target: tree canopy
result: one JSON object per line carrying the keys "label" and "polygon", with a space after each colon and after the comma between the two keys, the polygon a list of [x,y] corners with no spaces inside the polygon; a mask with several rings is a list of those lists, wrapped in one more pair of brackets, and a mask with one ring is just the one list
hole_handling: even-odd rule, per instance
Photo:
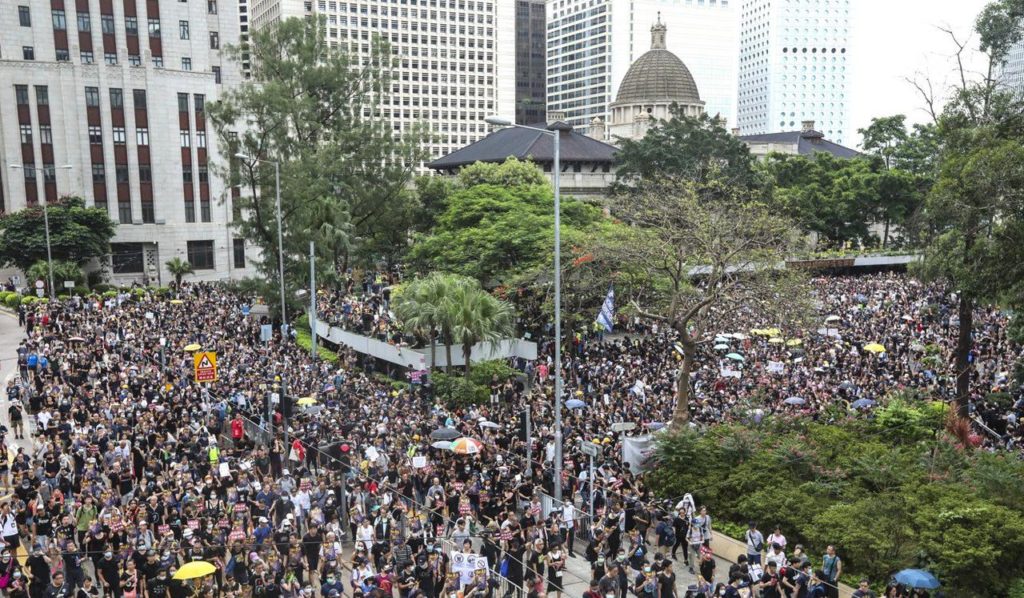
{"label": "tree canopy", "polygon": [[[116,226],[105,209],[85,207],[84,198],[68,196],[59,199],[47,206],[52,256],[54,260],[69,261],[79,265],[92,258],[98,258],[109,254],[109,241],[114,236]],[[0,260],[6,266],[15,266],[26,273],[35,262],[47,260],[47,251],[43,207],[35,206],[0,216]]]}
{"label": "tree canopy", "polygon": [[754,168],[754,160],[746,144],[726,130],[718,120],[705,114],[698,117],[685,116],[677,106],[672,106],[672,119],[657,121],[641,140],[619,139],[620,150],[617,154],[617,178],[616,191],[622,193],[638,187],[671,187],[682,181],[704,183],[714,179],[726,180],[732,185],[754,188],[762,184]]}
{"label": "tree canopy", "polygon": [[[550,269],[553,257],[553,190],[543,174],[534,164],[512,158],[501,164],[478,163],[462,169],[447,198],[438,202],[445,207],[436,217],[436,224],[429,233],[417,236],[409,254],[410,263],[420,272],[439,270],[473,277],[489,287],[512,283],[545,267]],[[601,227],[603,218],[600,209],[564,196],[561,201],[563,244],[567,249],[591,232]]]}

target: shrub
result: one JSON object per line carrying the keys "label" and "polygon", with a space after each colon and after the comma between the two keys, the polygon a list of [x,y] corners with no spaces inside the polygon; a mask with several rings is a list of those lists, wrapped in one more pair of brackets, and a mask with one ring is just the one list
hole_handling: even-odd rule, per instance
{"label": "shrub", "polygon": [[499,382],[504,382],[516,376],[519,372],[500,360],[492,360],[474,363],[468,378],[475,384],[483,386],[489,386],[493,376],[497,375]]}
{"label": "shrub", "polygon": [[449,408],[456,408],[482,404],[486,403],[489,397],[488,387],[476,384],[469,380],[460,376],[445,374],[441,372],[433,372],[431,376],[436,396]]}
{"label": "shrub", "polygon": [[96,284],[92,286],[92,291],[98,294],[102,294],[108,291],[114,290],[115,286],[107,283],[99,283],[101,284]]}
{"label": "shrub", "polygon": [[31,306],[37,301],[36,297],[30,295],[26,295],[21,298],[21,305]]}
{"label": "shrub", "polygon": [[107,290],[102,293],[102,297],[105,299],[112,299],[117,297],[118,293],[116,290],[110,289],[112,290]]}
{"label": "shrub", "polygon": [[4,302],[10,309],[15,309],[22,304],[22,296],[16,293],[10,293]]}

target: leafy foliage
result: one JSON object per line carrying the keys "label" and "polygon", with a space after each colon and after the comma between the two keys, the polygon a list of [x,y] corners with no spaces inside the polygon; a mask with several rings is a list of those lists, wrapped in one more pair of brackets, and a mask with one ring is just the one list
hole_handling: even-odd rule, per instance
{"label": "leafy foliage", "polygon": [[487,387],[473,382],[465,377],[438,372],[430,373],[436,395],[448,408],[457,408],[485,404],[489,397]]}
{"label": "leafy foliage", "polygon": [[[81,264],[90,259],[104,256],[109,253],[109,240],[113,237],[116,226],[105,209],[85,207],[85,202],[81,197],[62,197],[47,207],[52,255],[54,261],[66,261]],[[42,206],[29,208],[0,216],[0,263],[27,271],[36,262],[47,259],[46,238]]]}
{"label": "leafy foliage", "polygon": [[848,417],[832,424],[772,416],[757,424],[724,424],[700,433],[686,429],[663,436],[656,449],[657,464],[644,478],[659,496],[674,497],[693,492],[698,504],[710,504],[725,529],[735,529],[752,519],[768,527],[780,524],[790,543],[803,543],[811,555],[820,555],[828,544],[834,544],[843,558],[848,582],[865,575],[875,584],[884,583],[892,572],[907,567],[927,567],[938,575],[950,596],[1004,595],[1013,579],[1024,577],[1024,484],[1024,462],[1007,456],[973,451],[943,429],[949,406],[942,403],[913,402],[897,397],[885,401],[870,420]]}
{"label": "leafy foliage", "polygon": [[[67,261],[55,260],[53,263],[53,276],[54,284],[59,290],[64,288],[63,282],[68,280],[73,281],[77,284],[84,282],[85,278],[81,269],[77,263]],[[43,280],[48,285],[49,268],[47,260],[40,260],[31,266],[26,273],[28,280]]]}

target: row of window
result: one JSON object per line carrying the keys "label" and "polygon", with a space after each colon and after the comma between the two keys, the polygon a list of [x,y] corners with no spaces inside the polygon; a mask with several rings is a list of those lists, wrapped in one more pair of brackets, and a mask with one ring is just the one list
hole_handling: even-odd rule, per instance
{"label": "row of window", "polygon": [[[143,243],[111,243],[112,271],[116,274],[126,274],[143,273],[145,269],[145,255]],[[187,260],[194,270],[210,270],[215,269],[215,246],[213,240],[199,240],[195,241],[187,241]],[[245,251],[245,241],[241,238],[234,238],[232,242],[232,259],[234,268],[243,270],[246,266]]]}

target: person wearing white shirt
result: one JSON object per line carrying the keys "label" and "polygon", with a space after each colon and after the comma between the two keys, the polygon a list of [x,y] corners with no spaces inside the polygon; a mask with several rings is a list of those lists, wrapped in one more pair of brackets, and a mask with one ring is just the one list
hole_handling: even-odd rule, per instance
{"label": "person wearing white shirt", "polygon": [[787,545],[787,541],[784,535],[782,534],[780,526],[776,526],[773,533],[767,537],[766,542],[767,546],[772,546],[774,544],[778,544],[784,551]]}
{"label": "person wearing white shirt", "polygon": [[573,503],[563,503],[562,514],[562,518],[565,523],[566,533],[566,541],[568,553],[570,557],[576,557],[573,551],[574,539],[574,527],[575,509]]}

